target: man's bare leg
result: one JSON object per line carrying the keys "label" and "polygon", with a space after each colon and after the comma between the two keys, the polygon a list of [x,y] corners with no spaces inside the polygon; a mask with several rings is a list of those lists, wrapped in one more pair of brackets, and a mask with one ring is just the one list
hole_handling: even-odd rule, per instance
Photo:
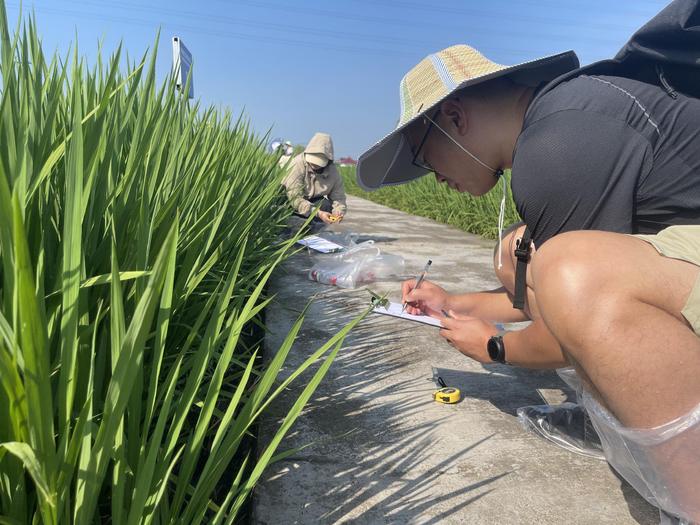
{"label": "man's bare leg", "polygon": [[700,403],[700,341],[680,314],[700,271],[698,267],[686,262],[662,257],[648,243],[629,236],[602,232],[573,232],[555,237],[545,244],[533,260],[533,279],[539,307],[546,324],[564,348],[586,372],[607,405],[625,425],[636,427],[653,427],[686,413]]}
{"label": "man's bare leg", "polygon": [[[652,428],[684,415],[700,405],[700,341],[681,314],[700,271],[699,267],[687,262],[663,257],[649,244],[633,237],[619,234],[586,231],[562,234],[544,244],[533,259],[532,276],[539,310],[548,328],[564,349],[578,364],[592,383],[603,404],[627,427]],[[700,504],[697,500],[697,487],[700,482],[700,428],[649,451],[660,476],[696,520],[700,520]]]}

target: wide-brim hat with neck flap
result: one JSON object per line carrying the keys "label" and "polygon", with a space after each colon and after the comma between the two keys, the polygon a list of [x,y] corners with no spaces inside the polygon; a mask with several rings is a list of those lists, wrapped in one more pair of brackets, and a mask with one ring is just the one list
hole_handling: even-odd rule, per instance
{"label": "wide-brim hat with neck flap", "polygon": [[488,59],[475,49],[465,45],[455,45],[428,56],[407,73],[400,82],[400,98],[401,112],[397,128],[360,156],[357,166],[357,181],[362,188],[369,191],[385,186],[405,183],[427,174],[426,170],[413,164],[413,154],[403,132],[406,128],[424,114],[435,110],[441,102],[457,91],[498,77],[507,76],[519,84],[533,86],[549,81],[580,66],[575,52],[569,51],[512,66],[500,65]]}

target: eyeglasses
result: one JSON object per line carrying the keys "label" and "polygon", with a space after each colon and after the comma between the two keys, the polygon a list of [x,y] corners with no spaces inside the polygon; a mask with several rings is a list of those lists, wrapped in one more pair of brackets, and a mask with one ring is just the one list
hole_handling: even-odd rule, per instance
{"label": "eyeglasses", "polygon": [[419,159],[420,153],[434,125],[434,121],[437,117],[440,110],[438,109],[435,113],[432,119],[428,119],[429,121],[429,125],[418,147],[415,152],[413,157],[412,164],[417,167],[427,170],[429,172],[435,172],[434,168],[428,163],[423,159]]}

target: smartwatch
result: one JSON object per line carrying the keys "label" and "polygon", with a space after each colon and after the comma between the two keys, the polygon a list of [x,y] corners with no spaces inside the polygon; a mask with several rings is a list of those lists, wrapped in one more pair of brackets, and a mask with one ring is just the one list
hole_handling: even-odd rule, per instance
{"label": "smartwatch", "polygon": [[505,348],[502,336],[498,335],[493,336],[488,340],[487,347],[488,354],[492,361],[504,364],[507,364],[505,356]]}

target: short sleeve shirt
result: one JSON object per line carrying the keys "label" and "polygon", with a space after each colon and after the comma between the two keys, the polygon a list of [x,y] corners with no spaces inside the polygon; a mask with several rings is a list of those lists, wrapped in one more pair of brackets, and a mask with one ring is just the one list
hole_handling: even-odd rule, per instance
{"label": "short sleeve shirt", "polygon": [[518,212],[529,228],[537,248],[553,235],[572,230],[592,229],[624,233],[655,233],[673,224],[700,224],[700,100],[679,94],[675,100],[660,87],[621,77],[581,75],[543,92],[535,97],[526,112],[523,129],[517,141],[512,166],[512,191]]}

